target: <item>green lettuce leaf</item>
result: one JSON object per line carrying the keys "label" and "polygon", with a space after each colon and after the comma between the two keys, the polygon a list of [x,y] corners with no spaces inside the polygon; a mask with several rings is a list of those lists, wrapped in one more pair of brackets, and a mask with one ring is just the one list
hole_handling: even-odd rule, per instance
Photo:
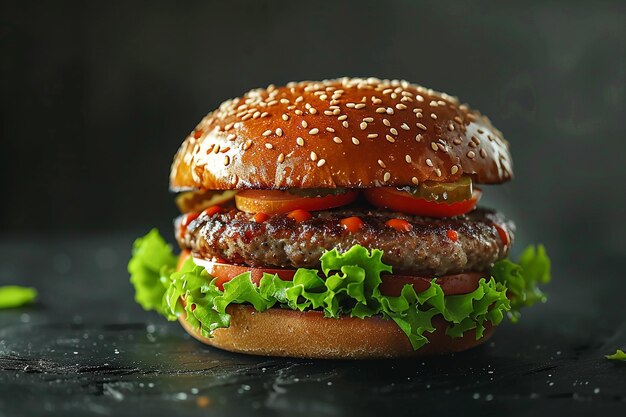
{"label": "green lettuce leaf", "polygon": [[37,292],[35,288],[12,285],[8,286],[4,286],[0,287],[0,309],[4,309],[20,307],[34,302],[37,296]]}
{"label": "green lettuce leaf", "polygon": [[148,234],[136,240],[133,246],[133,255],[128,265],[128,270],[130,274],[130,280],[135,289],[135,301],[141,305],[145,310],[154,310],[161,314],[165,314],[163,308],[163,297],[167,289],[170,285],[169,278],[174,271],[177,261],[177,257],[172,253],[172,249],[164,240],[156,229],[152,229]]}
{"label": "green lettuce leaf", "polygon": [[626,361],[626,353],[620,349],[619,350],[618,348],[614,354],[606,355],[605,356],[607,359],[612,360],[622,361]]}
{"label": "green lettuce leaf", "polygon": [[543,284],[547,284],[551,279],[551,263],[542,244],[537,246],[530,246],[525,249],[519,259],[519,263],[514,263],[507,259],[497,261],[490,272],[496,281],[503,284],[507,287],[511,301],[511,309],[508,314],[512,322],[518,322],[521,308],[531,306],[537,302],[546,302],[547,298],[538,285]]}
{"label": "green lettuce leaf", "polygon": [[335,250],[324,253],[320,259],[321,271],[301,268],[297,270],[292,281],[283,281],[276,275],[265,273],[258,286],[252,282],[250,273],[246,272],[225,283],[222,291],[215,284],[215,279],[202,267],[195,264],[190,257],[178,272],[173,271],[177,260],[163,239],[154,230],[135,242],[133,256],[129,264],[131,280],[136,290],[136,299],[144,308],[156,310],[170,320],[174,320],[182,314],[186,315],[186,320],[206,337],[210,337],[215,329],[228,327],[231,321],[226,308],[232,304],[250,304],[259,312],[275,307],[297,310],[320,310],[330,319],[348,316],[361,318],[377,316],[394,321],[407,336],[414,349],[418,349],[429,341],[425,335],[436,330],[431,320],[438,315],[448,322],[447,334],[452,337],[460,337],[472,330],[477,340],[482,338],[487,324],[498,325],[506,313],[516,309],[510,318],[517,319],[519,307],[546,300],[536,285],[550,281],[550,264],[542,246],[527,249],[522,255],[519,265],[505,259],[494,266],[493,276],[480,279],[477,289],[467,294],[446,296],[435,278],[429,288],[419,293],[410,285],[404,285],[399,296],[388,296],[380,294],[381,273],[392,273],[392,268],[382,262],[382,250],[370,250],[356,244],[343,254]]}

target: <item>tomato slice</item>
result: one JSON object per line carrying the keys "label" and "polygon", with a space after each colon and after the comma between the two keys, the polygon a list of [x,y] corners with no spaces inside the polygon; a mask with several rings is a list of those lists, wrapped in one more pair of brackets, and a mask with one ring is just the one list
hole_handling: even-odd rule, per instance
{"label": "tomato slice", "polygon": [[263,212],[268,214],[283,213],[290,212],[296,210],[317,211],[345,205],[350,203],[356,199],[358,191],[353,190],[338,194],[330,194],[322,196],[303,197],[286,191],[274,190],[246,190],[238,193],[235,197],[236,206],[239,210],[250,213],[254,213]]}
{"label": "tomato slice", "polygon": [[[441,286],[445,295],[451,295],[466,294],[472,292],[478,287],[478,281],[486,275],[482,273],[469,272],[445,276],[437,278],[437,284]],[[393,275],[383,275],[380,290],[383,295],[392,296],[399,296],[403,287],[408,284],[413,286],[416,292],[422,292],[429,288],[432,278],[391,274]]]}
{"label": "tomato slice", "polygon": [[470,199],[449,204],[444,202],[436,202],[414,197],[407,192],[391,187],[382,187],[378,188],[371,188],[363,190],[366,198],[373,205],[409,214],[431,217],[451,217],[464,214],[474,209],[482,194],[480,190],[474,189]]}
{"label": "tomato slice", "polygon": [[204,260],[201,260],[194,258],[196,264],[204,267],[210,275],[217,278],[215,284],[220,290],[224,290],[223,285],[237,276],[247,272],[251,272],[251,279],[254,284],[259,285],[264,273],[273,274],[277,274],[281,280],[288,281],[292,281],[296,271],[297,270],[289,269],[256,268],[245,266],[228,264]]}
{"label": "tomato slice", "polygon": [[[264,273],[277,274],[281,280],[292,281],[297,270],[291,269],[285,269],[257,268],[197,259],[193,259],[197,264],[206,268],[207,272],[217,279],[216,284],[219,289],[223,291],[223,285],[242,273],[251,272],[251,279],[255,284],[259,285]],[[417,292],[422,292],[429,288],[432,278],[404,275],[385,274],[381,276],[382,282],[380,286],[381,294],[389,296],[399,296],[404,285],[412,285]],[[446,295],[466,294],[475,290],[478,285],[478,281],[486,274],[476,273],[462,273],[436,278],[438,283]],[[187,250],[181,255],[180,266],[189,255]]]}

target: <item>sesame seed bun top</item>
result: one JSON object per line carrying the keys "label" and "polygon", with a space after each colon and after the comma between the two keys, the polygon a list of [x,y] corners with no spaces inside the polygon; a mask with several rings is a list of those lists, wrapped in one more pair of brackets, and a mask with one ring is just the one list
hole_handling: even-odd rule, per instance
{"label": "sesame seed bun top", "polygon": [[455,181],[462,175],[471,175],[476,183],[502,183],[512,178],[512,162],[507,142],[488,119],[451,96],[403,81],[353,78],[318,81],[308,81],[252,90],[242,97],[226,101],[202,120],[183,142],[176,155],[171,170],[170,185],[173,190],[194,189],[247,189],[365,187],[416,185],[425,180],[448,182]]}

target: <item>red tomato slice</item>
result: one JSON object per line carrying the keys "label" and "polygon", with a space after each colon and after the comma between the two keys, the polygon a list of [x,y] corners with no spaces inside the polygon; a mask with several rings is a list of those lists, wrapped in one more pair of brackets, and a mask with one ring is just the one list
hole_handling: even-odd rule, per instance
{"label": "red tomato slice", "polygon": [[380,188],[371,188],[363,190],[366,199],[373,205],[409,214],[431,217],[451,217],[464,214],[474,209],[482,194],[480,190],[474,188],[471,199],[453,203],[437,202],[430,201],[422,198],[416,198],[407,192],[390,187],[382,187]]}
{"label": "red tomato slice", "polygon": [[256,268],[245,266],[195,259],[194,262],[199,265],[204,267],[208,273],[217,279],[215,283],[220,290],[224,290],[223,285],[237,276],[247,272],[251,272],[251,280],[257,285],[259,285],[264,273],[273,274],[277,274],[282,280],[287,281],[293,280],[296,270],[284,269]]}
{"label": "red tomato slice", "polygon": [[292,194],[286,191],[274,190],[245,190],[236,194],[235,199],[236,205],[239,210],[250,213],[256,213],[261,212],[269,214],[282,213],[290,212],[296,210],[317,211],[345,205],[350,203],[356,199],[358,191],[352,190],[341,194],[316,197],[304,197]]}
{"label": "red tomato slice", "polygon": [[[194,259],[197,264],[206,268],[207,272],[217,279],[216,284],[219,289],[223,291],[223,285],[242,273],[251,272],[251,279],[258,286],[264,273],[277,274],[281,280],[292,281],[296,271],[292,269],[255,268],[246,266],[234,265],[204,260]],[[388,274],[381,276],[382,282],[380,286],[381,294],[389,296],[399,296],[404,285],[412,285],[417,292],[421,292],[429,288],[432,278],[413,276]],[[486,274],[476,273],[462,273],[437,278],[437,282],[446,295],[466,294],[475,290],[478,285],[478,281]],[[184,251],[179,261],[180,266],[189,256],[188,251]]]}

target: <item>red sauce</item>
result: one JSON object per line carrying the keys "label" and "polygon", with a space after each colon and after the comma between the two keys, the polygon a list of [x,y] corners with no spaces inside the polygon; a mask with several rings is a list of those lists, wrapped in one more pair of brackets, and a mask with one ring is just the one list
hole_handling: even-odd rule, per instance
{"label": "red sauce", "polygon": [[288,217],[293,219],[298,222],[302,222],[311,218],[312,217],[311,213],[306,210],[301,209],[297,209],[290,212],[287,216]]}
{"label": "red sauce", "polygon": [[510,239],[508,233],[505,228],[497,224],[493,224],[494,227],[498,233],[502,241],[505,246],[509,246],[510,242]]}
{"label": "red sauce", "polygon": [[204,215],[211,217],[216,214],[221,212],[222,210],[221,206],[215,205],[204,210],[202,213]]}
{"label": "red sauce", "polygon": [[407,232],[412,230],[413,226],[408,222],[404,220],[400,219],[391,219],[386,222],[386,225],[393,228],[398,231]]}
{"label": "red sauce", "polygon": [[270,216],[265,213],[261,212],[258,213],[257,213],[253,216],[253,220],[257,223],[262,223],[266,221]]}
{"label": "red sauce", "polygon": [[355,233],[359,231],[364,225],[363,221],[358,217],[356,215],[352,217],[345,218],[340,221],[341,225],[347,233]]}
{"label": "red sauce", "polygon": [[196,130],[195,132],[194,130],[193,137],[196,139],[200,138],[202,136],[203,132],[202,130]]}
{"label": "red sauce", "polygon": [[448,230],[447,232],[447,236],[451,241],[456,242],[458,241],[458,233],[454,230]]}
{"label": "red sauce", "polygon": [[180,230],[180,235],[181,239],[183,238],[187,230],[188,225],[200,215],[200,213],[188,213],[183,219],[181,223]]}

